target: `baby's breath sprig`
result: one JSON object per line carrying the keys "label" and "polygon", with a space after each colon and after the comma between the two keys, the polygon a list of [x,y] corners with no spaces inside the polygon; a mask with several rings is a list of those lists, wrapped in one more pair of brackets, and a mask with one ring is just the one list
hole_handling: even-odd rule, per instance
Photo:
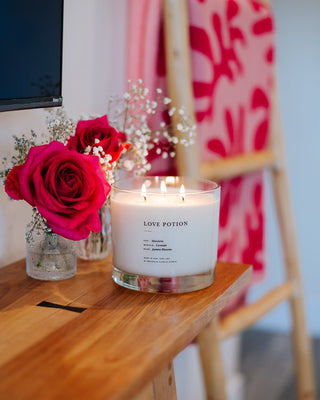
{"label": "baby's breath sprig", "polygon": [[15,154],[11,156],[2,156],[2,169],[0,170],[0,174],[1,184],[4,184],[7,176],[13,167],[24,163],[27,157],[30,148],[36,145],[37,135],[35,131],[31,130],[30,138],[23,134],[19,137],[13,134],[14,146]]}
{"label": "baby's breath sprig", "polygon": [[[108,104],[108,115],[110,123],[127,135],[127,141],[131,143],[131,147],[118,164],[118,168],[134,171],[136,175],[145,175],[151,168],[148,158],[149,152],[153,151],[164,159],[171,157],[175,157],[175,146],[179,143],[185,146],[193,145],[196,132],[196,128],[191,119],[187,114],[184,108],[177,109],[171,105],[171,99],[165,96],[160,88],[156,89],[154,93],[150,93],[149,89],[145,87],[142,80],[138,80],[135,84],[128,80],[128,89],[123,96],[117,97],[111,97]],[[177,115],[178,124],[174,127],[171,122],[171,116]]]}
{"label": "baby's breath sprig", "polygon": [[[85,150],[84,154],[88,154],[86,155],[92,154],[99,157],[100,162],[101,166],[104,171],[106,175],[107,180],[111,186],[115,181],[115,175],[114,171],[117,166],[117,162],[112,162],[112,157],[110,154],[106,154],[104,151],[102,146],[88,146]],[[96,143],[99,143],[99,139],[95,139]]]}
{"label": "baby's breath sprig", "polygon": [[47,114],[46,121],[47,127],[49,134],[47,141],[50,142],[54,140],[61,142],[65,144],[68,138],[73,135],[76,127],[76,122],[68,117],[64,107],[61,107],[54,110],[50,110],[48,116]]}

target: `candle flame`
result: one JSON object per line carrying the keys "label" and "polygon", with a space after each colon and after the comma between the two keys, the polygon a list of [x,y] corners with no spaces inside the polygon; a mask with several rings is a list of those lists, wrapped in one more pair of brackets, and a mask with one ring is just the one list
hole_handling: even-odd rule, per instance
{"label": "candle flame", "polygon": [[141,187],[141,195],[144,199],[145,202],[147,200],[146,195],[146,185],[143,183]]}
{"label": "candle flame", "polygon": [[181,184],[180,189],[179,191],[181,200],[184,201],[185,199],[185,188],[183,184]]}
{"label": "candle flame", "polygon": [[161,181],[160,190],[161,188],[161,193],[163,194],[167,192],[167,190],[166,183],[163,181]]}

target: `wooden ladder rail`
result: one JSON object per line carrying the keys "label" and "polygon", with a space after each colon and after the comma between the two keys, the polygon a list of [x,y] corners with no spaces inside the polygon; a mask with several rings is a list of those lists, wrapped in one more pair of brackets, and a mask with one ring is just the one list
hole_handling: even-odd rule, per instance
{"label": "wooden ladder rail", "polygon": [[[200,175],[209,179],[222,180],[268,168],[271,173],[276,212],[278,220],[287,279],[282,285],[270,292],[253,304],[244,306],[218,323],[216,319],[199,335],[198,339],[204,372],[208,399],[215,400],[226,400],[226,394],[224,384],[224,379],[221,375],[222,361],[217,341],[231,334],[238,332],[252,324],[263,315],[285,300],[289,301],[292,319],[293,344],[297,377],[298,400],[315,400],[315,385],[314,370],[310,338],[307,331],[297,243],[289,192],[281,125],[278,98],[274,96],[269,143],[266,150],[238,156],[217,161],[200,164],[199,159],[197,144],[186,149],[182,147],[177,149],[178,156],[177,161],[178,171],[183,175],[195,176]],[[194,116],[193,93],[191,72],[187,0],[164,0],[164,15],[168,92],[173,101],[175,107],[184,106],[190,115]]]}

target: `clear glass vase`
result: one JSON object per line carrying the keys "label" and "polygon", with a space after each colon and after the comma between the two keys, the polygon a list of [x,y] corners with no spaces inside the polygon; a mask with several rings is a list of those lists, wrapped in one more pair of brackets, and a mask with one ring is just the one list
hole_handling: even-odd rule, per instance
{"label": "clear glass vase", "polygon": [[77,265],[76,242],[65,238],[55,233],[47,226],[45,221],[38,212],[34,209],[32,220],[27,226],[25,238],[26,240],[26,253],[27,251],[26,269],[27,275],[35,279],[52,281],[59,280],[68,279],[74,276],[77,270]]}
{"label": "clear glass vase", "polygon": [[77,246],[77,253],[79,258],[87,260],[94,260],[103,259],[107,257],[111,250],[111,219],[109,202],[106,202],[99,211],[99,215],[101,223],[102,228],[100,232],[91,232],[87,238],[82,240],[78,241]]}

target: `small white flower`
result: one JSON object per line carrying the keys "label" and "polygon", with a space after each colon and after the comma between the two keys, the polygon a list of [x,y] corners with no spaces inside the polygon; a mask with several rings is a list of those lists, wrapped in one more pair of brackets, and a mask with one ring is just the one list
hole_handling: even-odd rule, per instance
{"label": "small white flower", "polygon": [[173,116],[174,112],[175,114],[176,109],[177,108],[173,107],[168,111],[169,116]]}
{"label": "small white flower", "polygon": [[160,155],[161,153],[161,149],[159,148],[156,149],[156,154]]}
{"label": "small white flower", "polygon": [[165,97],[163,101],[165,105],[166,105],[172,102],[172,100],[170,98],[166,97]]}
{"label": "small white flower", "polygon": [[132,171],[132,170],[134,167],[134,162],[131,160],[125,160],[123,164],[125,169],[128,171]]}
{"label": "small white flower", "polygon": [[173,136],[172,139],[172,143],[177,144],[178,144],[179,141],[177,137],[175,136]]}
{"label": "small white flower", "polygon": [[94,155],[99,155],[99,151],[97,147],[93,147],[93,150],[92,151]]}
{"label": "small white flower", "polygon": [[168,157],[168,153],[167,152],[163,152],[162,154],[162,158],[165,159],[169,158]]}
{"label": "small white flower", "polygon": [[161,88],[157,88],[156,91],[159,95],[160,94],[162,93],[162,89]]}

